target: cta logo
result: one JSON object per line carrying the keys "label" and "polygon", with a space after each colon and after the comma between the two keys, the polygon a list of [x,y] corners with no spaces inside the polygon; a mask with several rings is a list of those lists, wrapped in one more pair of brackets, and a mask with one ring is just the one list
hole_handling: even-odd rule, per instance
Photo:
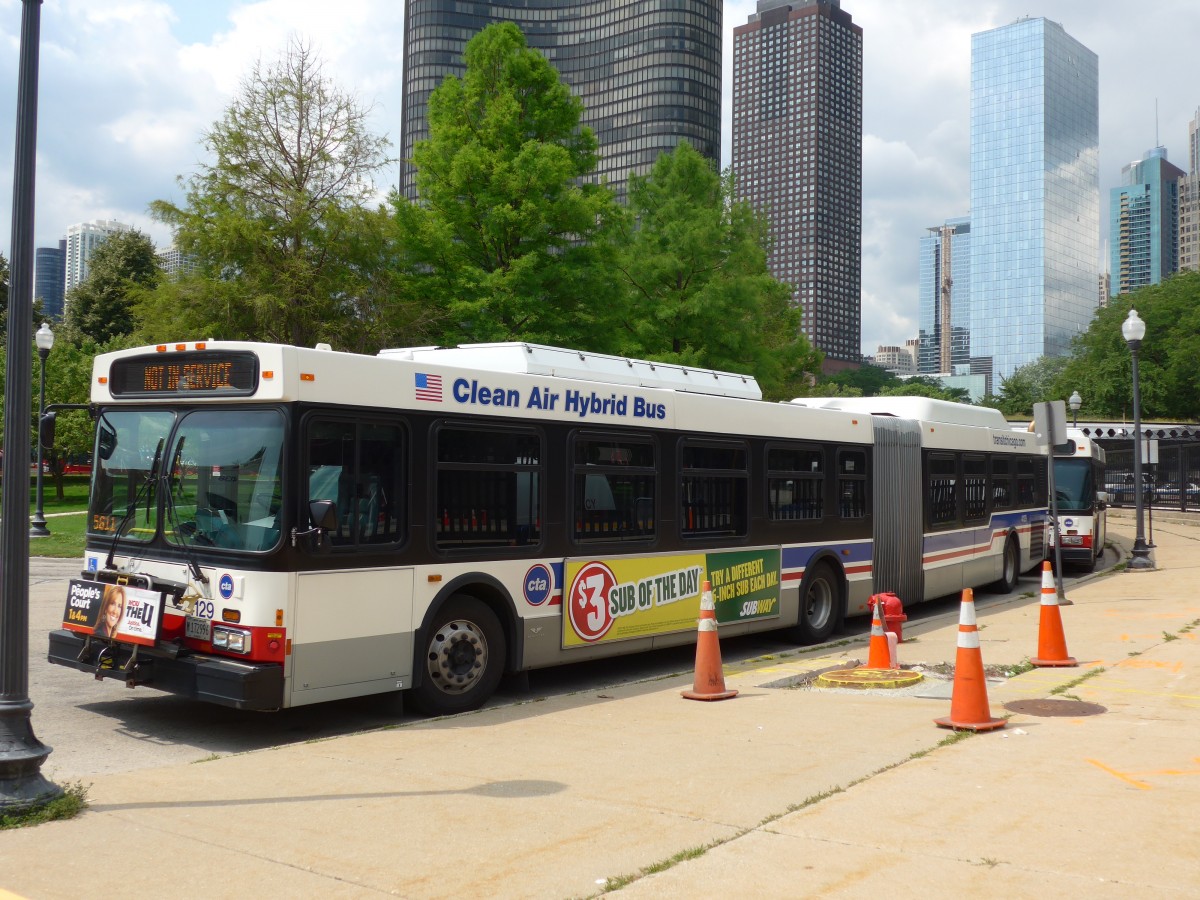
{"label": "cta logo", "polygon": [[234,591],[234,582],[232,576],[227,573],[223,573],[219,579],[218,588],[220,595],[223,599],[228,600],[232,598]]}
{"label": "cta logo", "polygon": [[523,585],[523,591],[525,599],[530,605],[539,606],[546,602],[551,595],[553,587],[553,578],[549,569],[544,564],[536,564],[530,568],[524,576]]}
{"label": "cta logo", "polygon": [[1070,518],[1063,519],[1063,525],[1068,528],[1074,526],[1074,520]]}

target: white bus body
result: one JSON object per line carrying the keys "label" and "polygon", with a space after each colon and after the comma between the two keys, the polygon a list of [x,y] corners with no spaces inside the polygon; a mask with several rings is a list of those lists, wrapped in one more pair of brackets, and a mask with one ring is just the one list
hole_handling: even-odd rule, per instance
{"label": "white bus body", "polygon": [[[50,634],[51,662],[238,708],[280,708],[367,694],[406,691],[428,712],[451,712],[481,705],[503,673],[695,641],[701,583],[711,581],[723,635],[784,628],[806,643],[825,640],[844,617],[866,613],[871,594],[890,590],[907,604],[992,583],[1007,588],[1044,557],[1045,454],[986,409],[905,399],[766,403],[748,376],[523,344],[392,350],[373,356],[255,343],[202,341],[106,353],[95,360],[92,391],[98,422],[85,569],[72,585],[62,629]],[[100,605],[122,593],[126,615],[114,637],[102,635]]]}

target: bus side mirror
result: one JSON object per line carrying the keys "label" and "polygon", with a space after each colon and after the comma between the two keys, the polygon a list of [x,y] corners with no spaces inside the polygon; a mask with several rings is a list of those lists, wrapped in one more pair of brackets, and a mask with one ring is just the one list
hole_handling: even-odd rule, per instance
{"label": "bus side mirror", "polygon": [[1110,496],[1108,492],[1104,491],[1096,491],[1096,498],[1097,502],[1102,504],[1106,504],[1110,502]]}
{"label": "bus side mirror", "polygon": [[292,546],[297,546],[301,538],[306,539],[306,548],[315,553],[323,553],[329,550],[328,532],[337,529],[337,509],[333,500],[310,500],[309,507],[310,527],[304,530],[292,529]]}
{"label": "bus side mirror", "polygon": [[42,447],[48,449],[54,446],[57,413],[55,411],[45,412],[39,421],[39,439]]}
{"label": "bus side mirror", "polygon": [[326,531],[335,530],[337,526],[337,517],[336,504],[331,500],[326,499],[311,501],[309,506],[310,520],[313,526]]}

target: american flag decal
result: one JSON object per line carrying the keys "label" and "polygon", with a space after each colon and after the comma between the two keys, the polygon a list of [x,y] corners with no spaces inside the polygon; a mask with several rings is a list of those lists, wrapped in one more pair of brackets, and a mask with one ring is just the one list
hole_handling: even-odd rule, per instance
{"label": "american flag decal", "polygon": [[423,373],[415,373],[415,391],[416,399],[420,401],[437,402],[442,402],[442,376]]}

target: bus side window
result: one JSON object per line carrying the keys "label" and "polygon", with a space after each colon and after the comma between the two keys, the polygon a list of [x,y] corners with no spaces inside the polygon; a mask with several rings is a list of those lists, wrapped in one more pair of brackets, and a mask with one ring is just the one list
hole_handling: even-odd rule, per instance
{"label": "bus side window", "polygon": [[573,448],[573,538],[577,541],[613,541],[644,540],[653,536],[656,485],[655,446],[652,440],[633,436],[607,436],[586,434],[575,437]]}
{"label": "bus side window", "polygon": [[336,546],[394,543],[402,538],[397,500],[404,494],[404,430],[399,424],[367,421],[361,422],[318,420],[310,425],[308,447],[308,500],[331,500],[335,503],[338,527],[329,539]]}

